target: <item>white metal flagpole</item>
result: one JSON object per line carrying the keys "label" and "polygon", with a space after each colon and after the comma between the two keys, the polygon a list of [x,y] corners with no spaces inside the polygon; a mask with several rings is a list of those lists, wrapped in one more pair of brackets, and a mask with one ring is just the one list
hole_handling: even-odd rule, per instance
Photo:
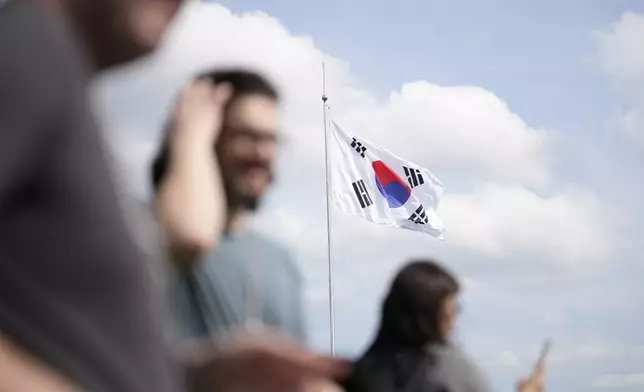
{"label": "white metal flagpole", "polygon": [[331,354],[335,357],[335,334],[334,311],[333,276],[332,252],[331,217],[330,203],[331,195],[330,155],[328,131],[327,103],[326,88],[326,75],[325,64],[323,60],[322,67],[322,88],[323,92],[322,96],[324,129],[325,153],[326,185],[326,206],[327,228],[327,233],[328,273],[329,314],[330,332],[330,342]]}

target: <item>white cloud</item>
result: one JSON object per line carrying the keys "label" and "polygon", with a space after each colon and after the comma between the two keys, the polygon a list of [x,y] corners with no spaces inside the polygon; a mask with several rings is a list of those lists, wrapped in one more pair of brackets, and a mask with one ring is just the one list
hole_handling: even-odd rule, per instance
{"label": "white cloud", "polygon": [[[621,117],[620,122],[621,128],[637,140],[644,144],[644,99],[639,105],[631,109]],[[641,44],[644,45],[644,38]]]}
{"label": "white cloud", "polygon": [[[502,261],[525,268],[555,268],[572,276],[594,271],[611,257],[619,247],[620,241],[616,228],[620,219],[616,212],[606,206],[591,192],[570,188],[546,198],[519,186],[488,183],[472,192],[462,193],[447,193],[439,206],[439,213],[448,228],[445,242],[435,241],[425,236],[364,222],[337,212],[333,216],[334,247],[345,250],[352,247],[356,249],[355,257],[365,259],[381,258],[385,260],[404,259],[410,256],[426,253],[427,249],[464,251],[477,256],[470,259],[471,263],[480,265],[485,259]],[[274,199],[288,200],[289,195],[301,194],[301,200],[272,207],[259,218],[260,227],[295,245],[301,258],[308,259],[326,252],[326,226],[322,182],[318,193],[301,191],[297,183],[283,187],[276,192]],[[371,261],[372,268],[380,263]]]}
{"label": "white cloud", "polygon": [[517,367],[521,365],[521,361],[517,355],[511,351],[509,350],[505,350],[501,352],[499,359],[499,364],[506,367]]}
{"label": "white cloud", "polygon": [[125,184],[132,193],[139,195],[144,194],[147,190],[150,181],[149,172],[149,167],[157,148],[154,141],[150,140],[134,138],[129,140],[120,140],[115,138],[111,140],[112,146],[117,163],[122,172],[126,173],[128,181]]}
{"label": "white cloud", "polygon": [[610,31],[606,31],[596,32],[595,35],[599,45],[599,54],[600,60],[609,73],[619,80],[626,83],[644,83],[644,15],[639,14],[632,12],[625,12],[619,21],[614,25]]}
{"label": "white cloud", "polygon": [[635,97],[635,105],[620,117],[619,127],[644,145],[644,15],[631,12],[625,12],[617,23],[608,31],[595,32],[595,36],[599,46],[598,51],[599,59],[606,70],[621,86],[624,92]]}
{"label": "white cloud", "polygon": [[424,81],[404,84],[399,91],[392,93],[385,103],[342,108],[341,112],[349,126],[394,151],[403,151],[408,159],[435,169],[447,168],[472,173],[478,177],[507,182],[520,182],[540,187],[548,182],[547,148],[549,139],[544,131],[531,128],[518,116],[511,112],[507,104],[492,93],[481,88],[470,86],[443,87]]}
{"label": "white cloud", "polygon": [[600,362],[615,363],[626,360],[630,362],[641,363],[644,359],[644,346],[591,339],[590,340],[579,342],[575,344],[555,344],[556,349],[550,354],[549,362],[557,366],[584,363],[602,363]]}
{"label": "white cloud", "polygon": [[605,228],[612,226],[611,215],[594,195],[583,191],[572,189],[548,198],[544,198],[519,186],[503,186],[489,183],[476,192],[469,194],[450,194],[445,197],[440,208],[441,215],[449,228],[448,241],[451,246],[466,248],[487,256],[500,258],[524,253],[534,258],[540,258],[547,263],[557,263],[578,269],[606,259],[614,249],[614,234]]}
{"label": "white cloud", "polygon": [[603,375],[595,379],[591,385],[595,388],[623,388],[644,387],[644,373],[632,373],[630,374],[613,374]]}

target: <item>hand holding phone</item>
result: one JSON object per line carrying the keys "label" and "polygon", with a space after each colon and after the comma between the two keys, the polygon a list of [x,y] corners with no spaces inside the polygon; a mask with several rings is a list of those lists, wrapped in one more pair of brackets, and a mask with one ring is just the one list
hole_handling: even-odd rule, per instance
{"label": "hand holding phone", "polygon": [[545,389],[545,385],[546,361],[552,345],[551,340],[546,340],[543,344],[541,352],[530,377],[519,381],[518,388],[518,392],[543,392]]}

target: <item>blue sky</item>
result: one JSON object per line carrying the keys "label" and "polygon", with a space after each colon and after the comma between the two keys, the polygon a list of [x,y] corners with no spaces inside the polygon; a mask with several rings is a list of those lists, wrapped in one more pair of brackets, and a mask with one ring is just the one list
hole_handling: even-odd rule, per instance
{"label": "blue sky", "polygon": [[[641,391],[644,387],[644,317],[644,301],[639,278],[644,272],[643,220],[644,114],[644,3],[636,1],[403,1],[387,4],[362,1],[234,1],[188,6],[160,54],[150,60],[110,75],[97,83],[97,108],[119,147],[135,194],[145,196],[145,171],[171,98],[194,71],[226,63],[254,66],[269,74],[284,91],[284,130],[287,140],[278,169],[278,181],[254,225],[291,247],[308,281],[307,303],[312,345],[328,351],[328,318],[323,154],[319,98],[321,58],[327,58],[329,89],[334,115],[343,127],[432,170],[446,184],[446,195],[438,211],[448,228],[444,244],[417,233],[397,231],[333,212],[333,259],[335,264],[337,348],[342,354],[358,355],[375,329],[378,305],[392,272],[410,256],[434,256],[456,271],[464,283],[464,312],[456,339],[485,369],[497,391],[511,391],[517,378],[528,372],[544,337],[555,339],[549,376],[549,390],[582,391]],[[629,110],[634,120],[624,125]]]}

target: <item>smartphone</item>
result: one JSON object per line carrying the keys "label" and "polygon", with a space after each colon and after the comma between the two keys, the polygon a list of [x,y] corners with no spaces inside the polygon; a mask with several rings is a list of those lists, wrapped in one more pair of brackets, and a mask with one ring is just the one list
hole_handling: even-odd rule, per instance
{"label": "smartphone", "polygon": [[544,365],[551,348],[553,342],[549,339],[544,342],[539,358],[536,364],[536,369],[537,369]]}

